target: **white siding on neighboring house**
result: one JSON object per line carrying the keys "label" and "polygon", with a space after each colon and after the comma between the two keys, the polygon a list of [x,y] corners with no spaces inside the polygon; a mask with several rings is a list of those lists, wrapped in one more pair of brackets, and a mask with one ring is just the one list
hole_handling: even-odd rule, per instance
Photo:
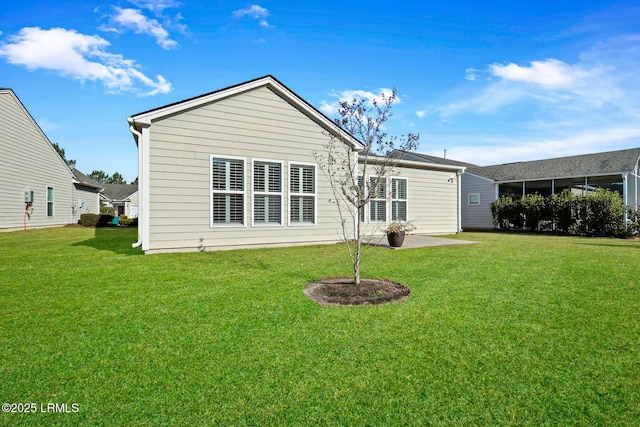
{"label": "white siding on neighboring house", "polygon": [[91,213],[96,214],[100,212],[100,201],[98,189],[85,187],[84,186],[76,185],[73,192],[73,222],[76,223],[79,221],[82,214]]}
{"label": "white siding on neighboring house", "polygon": [[[51,226],[68,224],[74,222],[73,205],[73,175],[34,120],[13,92],[8,89],[0,89],[0,229],[14,229]],[[33,191],[34,200],[30,217],[25,216],[25,194],[26,190]],[[49,188],[53,189],[51,206],[53,215],[48,215],[47,197]]]}
{"label": "white siding on neighboring house", "polygon": [[[462,177],[462,192],[461,196],[462,212],[462,226],[463,230],[474,229],[490,229],[494,228],[490,206],[492,202],[496,200],[495,193],[496,184],[490,179],[471,173],[467,171]],[[475,200],[479,203],[474,204]]]}

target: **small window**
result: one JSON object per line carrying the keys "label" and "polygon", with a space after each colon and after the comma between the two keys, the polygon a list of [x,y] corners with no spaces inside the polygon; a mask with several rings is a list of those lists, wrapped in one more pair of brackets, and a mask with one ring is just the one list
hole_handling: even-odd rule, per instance
{"label": "small window", "polygon": [[211,209],[212,226],[241,226],[245,225],[244,210],[245,191],[244,182],[244,160],[240,159],[219,158],[212,155],[211,160],[211,186],[212,190]]}
{"label": "small window", "polygon": [[254,225],[282,225],[282,164],[277,162],[259,161],[254,161],[253,168],[253,221]]}
{"label": "small window", "polygon": [[289,218],[290,224],[301,225],[316,224],[316,172],[315,165],[289,164],[290,173]]}
{"label": "small window", "polygon": [[53,217],[54,215],[54,194],[55,196],[54,188],[51,187],[47,187],[47,217]]}
{"label": "small window", "polygon": [[471,205],[479,205],[480,203],[480,194],[478,193],[472,193],[468,194],[468,204]]}

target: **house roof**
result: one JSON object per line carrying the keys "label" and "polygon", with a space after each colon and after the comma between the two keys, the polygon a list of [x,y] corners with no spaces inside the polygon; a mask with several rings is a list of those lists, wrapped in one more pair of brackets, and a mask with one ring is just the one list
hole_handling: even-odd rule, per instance
{"label": "house roof", "polygon": [[470,172],[487,177],[499,182],[550,179],[577,177],[613,175],[625,173],[633,171],[640,158],[640,148],[629,149],[582,155],[512,163],[481,167],[477,166],[468,167]]}
{"label": "house roof", "polygon": [[478,167],[477,165],[470,163],[463,162],[425,154],[404,151],[400,150],[396,150],[404,159],[408,160],[412,160],[421,161],[427,163],[432,163],[436,164],[463,167],[469,168]]}
{"label": "house roof", "polygon": [[98,184],[86,175],[74,167],[73,169],[72,167],[72,172],[74,175],[78,184],[88,187],[100,189],[103,189],[103,185]]}
{"label": "house roof", "polygon": [[131,196],[138,191],[138,184],[101,184],[104,188],[102,194],[107,198],[113,201],[120,201],[125,200]]}
{"label": "house roof", "polygon": [[[357,151],[363,150],[363,145],[354,137],[340,127],[333,121],[271,75],[267,75],[262,77],[191,98],[136,114],[127,118],[128,122],[139,131],[145,126],[149,126],[155,120],[190,109],[262,87],[267,87],[273,91],[329,132],[335,135],[340,135],[345,142],[349,144]],[[137,137],[134,132],[134,137],[138,143]]]}

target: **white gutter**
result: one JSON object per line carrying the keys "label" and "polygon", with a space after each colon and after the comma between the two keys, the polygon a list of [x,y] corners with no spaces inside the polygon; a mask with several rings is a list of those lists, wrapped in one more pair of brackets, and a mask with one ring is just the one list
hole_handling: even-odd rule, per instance
{"label": "white gutter", "polygon": [[[140,184],[141,159],[140,150],[140,141],[143,135],[135,129],[133,120],[129,118],[130,125],[129,130],[134,136],[136,140],[138,147],[138,158],[139,180],[139,186]],[[142,245],[141,229],[139,226],[138,231],[138,240],[134,243],[132,245],[133,248],[136,248]],[[140,200],[139,204],[142,205],[142,192],[139,194]],[[141,226],[141,224],[138,225]]]}

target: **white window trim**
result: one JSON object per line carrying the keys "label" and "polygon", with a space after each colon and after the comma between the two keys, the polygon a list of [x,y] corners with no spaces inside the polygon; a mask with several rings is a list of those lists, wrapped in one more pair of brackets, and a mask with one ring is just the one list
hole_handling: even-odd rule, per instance
{"label": "white window trim", "polygon": [[[56,196],[55,187],[51,186],[46,186],[45,195],[45,214],[47,218],[55,218],[55,200]],[[49,201],[49,189],[53,190],[53,200]],[[51,203],[52,209],[51,208],[52,215],[48,215],[49,211],[49,203]]]}
{"label": "white window trim", "polygon": [[[390,199],[389,208],[389,217],[390,221],[394,221],[392,218],[392,205],[394,201],[404,201],[406,204],[406,220],[403,221],[409,221],[410,216],[409,209],[409,179],[405,177],[395,176],[397,177],[390,177],[391,184],[389,194],[389,201]],[[395,179],[400,180],[404,180],[406,183],[406,199],[393,198],[393,180]]]}
{"label": "white window trim", "polygon": [[[209,194],[210,228],[247,228],[247,205],[246,201],[247,185],[247,159],[243,157],[224,155],[211,154],[209,162]],[[213,194],[214,192],[212,179],[213,169],[213,158],[227,159],[232,160],[241,160],[243,163],[243,191],[224,191],[225,194],[243,194],[243,224],[214,224],[213,219]]]}
{"label": "white window trim", "polygon": [[[288,215],[288,211],[284,211],[284,199],[285,177],[286,172],[283,161],[277,160],[257,158],[252,158],[251,163],[251,188],[252,192],[251,197],[251,208],[252,206],[251,223],[252,227],[283,227],[285,223],[284,219],[284,215]],[[271,163],[275,163],[280,164],[281,180],[280,187],[281,191],[279,193],[269,192],[256,192],[254,186],[254,168],[256,162]],[[281,216],[279,224],[267,223],[255,223],[255,202],[254,195],[280,195],[280,210]]]}
{"label": "white window trim", "polygon": [[[390,198],[391,194],[389,184],[389,177],[385,177],[381,179],[381,184],[384,180],[385,190],[385,199],[371,197],[367,204],[368,208],[367,210],[368,215],[365,216],[366,222],[370,224],[385,224],[389,222],[391,209],[390,202]],[[385,221],[372,221],[370,216],[371,210],[371,203],[375,201],[385,201]],[[367,183],[370,183],[372,178],[376,179],[379,177],[376,175],[368,175]],[[369,191],[369,188],[366,190]]]}
{"label": "white window trim", "polygon": [[[289,161],[287,165],[287,181],[286,183],[288,191],[288,208],[286,212],[287,216],[287,224],[291,227],[301,227],[318,226],[317,216],[318,217],[317,207],[318,205],[317,200],[318,188],[317,184],[318,176],[318,167],[316,163]],[[292,193],[290,188],[291,170],[293,165],[306,166],[312,166],[314,169],[314,194],[306,193]],[[290,200],[294,196],[302,196],[313,197],[314,204],[313,213],[314,214],[313,223],[301,223],[291,222],[290,210],[292,205]]]}
{"label": "white window trim", "polygon": [[[480,193],[468,193],[468,205],[473,206],[481,205],[480,204]],[[478,202],[476,203],[471,203],[471,196],[477,196],[478,198]]]}

